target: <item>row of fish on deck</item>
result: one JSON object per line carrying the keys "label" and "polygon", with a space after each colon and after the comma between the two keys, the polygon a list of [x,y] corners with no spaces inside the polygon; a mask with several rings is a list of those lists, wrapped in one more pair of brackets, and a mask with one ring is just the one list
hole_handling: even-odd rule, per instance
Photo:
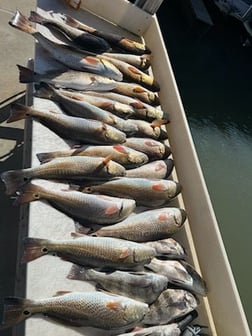
{"label": "row of fish on deck", "polygon": [[[147,71],[151,61],[151,51],[143,44],[115,34],[102,32],[86,25],[65,14],[47,13],[45,17],[32,11],[29,20],[18,11],[9,24],[32,35],[53,58],[68,67],[65,71],[39,74],[19,64],[20,82],[39,84],[34,96],[56,102],[64,111],[58,113],[34,108],[14,103],[8,122],[29,118],[35,119],[63,138],[74,141],[76,145],[69,149],[37,154],[41,165],[26,169],[4,172],[1,177],[6,187],[6,195],[15,195],[17,205],[43,199],[59,210],[78,221],[78,232],[72,233],[72,240],[58,240],[28,237],[24,241],[24,251],[22,262],[26,263],[51,253],[73,263],[68,278],[94,282],[103,291],[81,292],[58,292],[55,297],[32,300],[6,296],[2,328],[10,327],[35,314],[41,313],[59,322],[73,326],[88,326],[108,330],[115,334],[136,335],[141,334],[182,335],[195,335],[200,333],[201,327],[189,325],[197,316],[195,309],[200,304],[196,295],[206,295],[206,286],[204,281],[191,265],[187,263],[184,248],[170,236],[181,229],[186,218],[185,210],[168,205],[181,191],[181,185],[169,178],[173,168],[173,160],[169,157],[171,152],[167,142],[167,132],[164,125],[170,121],[159,106],[159,85]],[[62,33],[70,40],[68,45],[54,42],[35,29],[33,22]],[[59,190],[32,183],[33,179],[68,181],[70,190]],[[140,206],[146,207],[140,213],[132,214]]]}

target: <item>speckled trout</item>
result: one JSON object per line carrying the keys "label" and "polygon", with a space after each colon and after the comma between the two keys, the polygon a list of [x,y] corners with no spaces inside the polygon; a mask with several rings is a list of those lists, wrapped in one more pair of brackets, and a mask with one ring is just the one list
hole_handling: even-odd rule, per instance
{"label": "speckled trout", "polygon": [[117,176],[123,176],[125,173],[125,168],[119,164],[113,161],[109,158],[89,157],[90,156],[83,157],[73,156],[75,157],[57,158],[51,161],[35,167],[18,170],[13,170],[7,171],[1,174],[1,178],[6,187],[6,194],[11,195],[20,187],[32,179],[36,178],[45,179],[68,180],[100,179],[108,179]]}
{"label": "speckled trout", "polygon": [[24,299],[16,297],[6,297],[4,300],[5,307],[3,321],[1,329],[11,327],[19,323],[36,314],[41,314],[55,321],[66,325],[79,327],[88,326],[110,330],[119,329],[132,328],[142,321],[148,310],[148,305],[126,297],[112,295],[101,292],[66,292],[62,291],[56,293],[56,296],[42,299]]}
{"label": "speckled trout", "polygon": [[154,302],[161,293],[161,292],[167,288],[168,281],[166,277],[154,273],[142,272],[133,272],[121,271],[105,272],[101,271],[91,268],[87,268],[77,265],[73,265],[68,275],[68,279],[72,279],[86,281],[91,281],[95,283],[96,287],[113,293],[122,295],[133,298],[142,302],[145,302],[149,304]]}
{"label": "speckled trout", "polygon": [[134,199],[137,205],[142,205],[148,207],[158,207],[166,204],[180,193],[182,188],[179,183],[171,180],[152,180],[144,178],[130,178],[124,177],[120,178],[111,180],[82,187],[81,191],[85,193],[95,193],[106,194],[112,196]]}
{"label": "speckled trout", "polygon": [[58,190],[51,187],[50,188],[28,183],[30,184],[25,185],[19,193],[14,204],[22,204],[38,200],[46,200],[53,206],[75,219],[80,219],[90,223],[106,224],[110,224],[118,222],[126,218],[134,210],[136,205],[134,200],[111,197],[100,195],[92,195],[73,190]]}
{"label": "speckled trout", "polygon": [[186,218],[185,210],[177,208],[169,207],[146,211],[133,215],[118,223],[110,226],[103,227],[97,230],[93,235],[100,236],[107,236],[121,238],[139,242],[144,242],[162,239],[170,237],[174,233],[178,231],[182,226]]}
{"label": "speckled trout", "polygon": [[64,259],[83,266],[97,267],[101,269],[120,269],[118,270],[132,269],[149,263],[156,254],[155,250],[150,247],[130,241],[123,240],[115,238],[84,236],[80,236],[72,232],[72,236],[76,239],[62,240],[51,240],[27,237],[24,241],[24,253],[22,258],[22,262],[25,263],[51,253],[55,254]]}

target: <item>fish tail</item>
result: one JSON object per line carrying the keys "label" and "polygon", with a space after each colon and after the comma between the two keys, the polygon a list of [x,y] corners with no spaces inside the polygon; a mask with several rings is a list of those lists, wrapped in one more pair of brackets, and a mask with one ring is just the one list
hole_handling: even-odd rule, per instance
{"label": "fish tail", "polygon": [[63,18],[65,23],[70,26],[75,28],[79,28],[79,24],[77,20],[76,20],[72,17],[68,15],[64,14],[64,17]]}
{"label": "fish tail", "polygon": [[179,322],[178,321],[178,326],[181,331],[185,330],[187,326],[188,325],[195,319],[198,317],[198,314],[196,310],[194,310],[183,319]]}
{"label": "fish tail", "polygon": [[29,107],[18,103],[13,103],[11,106],[10,115],[8,119],[7,118],[7,123],[9,123],[20,120],[28,118],[31,116],[31,111],[33,110]]}
{"label": "fish tail", "polygon": [[5,329],[13,326],[19,323],[29,317],[30,317],[31,313],[29,310],[29,306],[31,306],[32,302],[31,300],[15,297],[5,297],[4,300],[4,309],[2,325],[0,329]]}
{"label": "fish tail", "polygon": [[36,259],[40,257],[49,253],[48,248],[48,242],[50,242],[46,239],[44,239],[27,237],[24,240],[24,252],[22,257],[21,260],[22,263],[26,263]]}
{"label": "fish tail", "polygon": [[23,15],[18,11],[16,11],[16,13],[14,17],[9,21],[9,24],[13,27],[14,27],[24,32],[31,34],[33,34],[37,32],[35,28],[34,28],[29,20]]}
{"label": "fish tail", "polygon": [[17,65],[19,72],[19,82],[22,83],[32,83],[36,81],[35,77],[36,73],[30,69],[17,64]]}
{"label": "fish tail", "polygon": [[15,201],[14,200],[14,205],[18,205],[35,201],[41,198],[41,193],[42,189],[41,187],[31,183],[30,183],[21,188],[21,192],[19,192],[17,197]]}
{"label": "fish tail", "polygon": [[28,19],[30,21],[35,23],[44,24],[46,21],[47,23],[47,20],[39,14],[38,13],[34,11],[30,11],[30,15]]}
{"label": "fish tail", "polygon": [[1,178],[5,185],[6,189],[6,193],[7,195],[11,195],[15,193],[18,188],[22,185],[28,180],[24,175],[23,171],[21,170],[12,170],[4,172],[1,174]]}
{"label": "fish tail", "polygon": [[41,163],[45,163],[50,161],[55,158],[55,152],[47,152],[43,153],[37,153],[36,155],[38,159],[40,162]]}
{"label": "fish tail", "polygon": [[84,267],[74,264],[73,264],[67,276],[68,279],[79,280],[87,280],[89,279],[86,271],[87,269]]}
{"label": "fish tail", "polygon": [[36,97],[48,99],[53,99],[55,96],[55,90],[48,84],[44,82],[43,82],[39,88],[40,89],[36,90],[35,95]]}

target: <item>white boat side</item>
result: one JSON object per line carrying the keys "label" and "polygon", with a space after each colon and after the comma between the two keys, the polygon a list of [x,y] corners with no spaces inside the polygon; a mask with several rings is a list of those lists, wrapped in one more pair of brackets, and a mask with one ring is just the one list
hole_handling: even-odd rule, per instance
{"label": "white boat side", "polygon": [[[82,10],[75,11],[65,7],[63,1],[38,0],[38,11],[48,10],[65,11],[89,24],[122,33],[125,29],[133,33],[142,35],[146,43],[153,52],[152,70],[161,87],[160,96],[162,109],[169,112],[172,121],[167,127],[176,170],[174,176],[183,186],[182,197],[178,197],[178,205],[186,210],[188,214],[188,220],[185,226],[176,236],[185,246],[189,253],[191,261],[206,281],[209,291],[208,296],[202,300],[199,310],[199,323],[209,325],[209,335],[232,336],[242,335],[249,336],[250,332],[222,240],[203,176],[192,139],[167,52],[163,40],[156,16],[151,16],[125,0],[82,0]],[[27,265],[26,294],[28,298],[40,298],[54,295],[57,290],[93,290],[93,286],[79,281],[66,280],[71,264],[50,256],[45,256]],[[74,231],[74,221],[43,202],[35,202],[30,205],[29,216],[29,236],[37,237],[61,239],[70,237],[69,232]],[[31,318],[26,321],[25,328],[25,336],[47,336],[104,335],[104,332],[94,330],[90,328],[67,328],[61,325],[52,323],[48,320]],[[69,148],[68,144],[39,123],[32,122],[32,166],[39,165],[35,153]],[[35,70],[42,71],[53,66],[42,50],[37,47],[35,57]],[[34,103],[35,108],[56,109],[55,103],[35,98]],[[127,31],[128,36],[132,35]]]}

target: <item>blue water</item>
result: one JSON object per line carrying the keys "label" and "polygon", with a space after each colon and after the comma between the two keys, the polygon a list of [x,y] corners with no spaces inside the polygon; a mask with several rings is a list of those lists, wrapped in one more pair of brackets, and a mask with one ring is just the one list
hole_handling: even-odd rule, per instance
{"label": "blue water", "polygon": [[208,27],[195,21],[185,12],[181,2],[164,2],[159,13],[159,19],[180,92],[202,168],[230,262],[250,327],[252,328],[252,299],[251,282],[252,272],[250,256],[252,255],[252,247],[251,240],[252,234],[251,211],[252,179],[252,124],[251,101],[252,48],[243,48],[241,42],[244,37],[244,32],[241,26],[232,20],[217,15],[214,27]]}

